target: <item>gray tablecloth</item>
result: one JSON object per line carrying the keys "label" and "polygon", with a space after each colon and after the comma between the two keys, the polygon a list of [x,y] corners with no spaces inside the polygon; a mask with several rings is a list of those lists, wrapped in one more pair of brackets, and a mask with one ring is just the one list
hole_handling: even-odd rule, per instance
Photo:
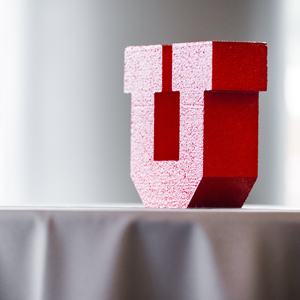
{"label": "gray tablecloth", "polygon": [[99,208],[91,209],[15,209],[0,209],[0,299],[8,300],[12,299],[33,300],[43,299],[62,300],[147,299],[175,300],[204,299],[228,299],[232,300],[263,299],[300,299],[300,211],[235,209],[225,210],[172,210]]}

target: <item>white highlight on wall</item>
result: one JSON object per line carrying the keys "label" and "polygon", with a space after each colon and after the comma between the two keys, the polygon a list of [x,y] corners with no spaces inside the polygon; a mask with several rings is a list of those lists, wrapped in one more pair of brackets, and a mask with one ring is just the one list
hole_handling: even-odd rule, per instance
{"label": "white highlight on wall", "polygon": [[0,0],[0,95],[0,205],[13,205],[22,202],[22,158],[22,111],[24,95],[24,59],[25,47],[24,20],[25,12],[24,0]]}
{"label": "white highlight on wall", "polygon": [[285,197],[284,202],[286,206],[300,207],[300,94],[299,90],[300,84],[300,0],[284,0],[285,10],[285,40],[284,44],[285,56],[285,65],[284,92],[285,100],[284,98],[287,113],[286,132],[285,174]]}
{"label": "white highlight on wall", "polygon": [[296,65],[288,65],[286,66],[285,75],[285,82],[284,86],[285,92],[285,101],[288,113],[291,117],[298,118],[300,118],[300,94],[299,90],[300,84],[300,66]]}

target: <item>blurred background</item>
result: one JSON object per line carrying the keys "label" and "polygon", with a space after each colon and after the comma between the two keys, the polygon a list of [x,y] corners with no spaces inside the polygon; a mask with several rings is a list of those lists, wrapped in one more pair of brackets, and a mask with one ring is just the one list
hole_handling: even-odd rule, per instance
{"label": "blurred background", "polygon": [[269,80],[268,91],[260,94],[259,178],[246,202],[250,204],[274,204],[300,206],[300,100],[298,89],[300,82],[300,1],[292,0],[172,0],[41,0],[0,0],[0,195],[0,205],[82,205],[108,203],[141,202],[130,178],[130,94],[123,94],[123,74],[124,48],[129,45],[166,44],[207,40],[258,41],[268,42],[269,50]]}

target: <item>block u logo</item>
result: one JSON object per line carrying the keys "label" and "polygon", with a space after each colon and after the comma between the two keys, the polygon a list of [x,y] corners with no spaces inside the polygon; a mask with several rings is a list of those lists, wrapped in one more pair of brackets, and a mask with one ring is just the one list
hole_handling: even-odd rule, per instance
{"label": "block u logo", "polygon": [[257,178],[258,146],[258,91],[264,91],[267,87],[267,46],[263,43],[229,42],[197,42],[164,46],[160,45],[128,47],[125,52],[125,93],[131,93],[132,104],[131,125],[131,177],[146,207],[242,207]]}

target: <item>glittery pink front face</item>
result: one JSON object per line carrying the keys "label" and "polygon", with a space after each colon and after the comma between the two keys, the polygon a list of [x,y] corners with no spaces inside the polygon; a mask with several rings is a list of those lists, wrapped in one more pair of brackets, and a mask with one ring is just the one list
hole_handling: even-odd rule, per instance
{"label": "glittery pink front face", "polygon": [[212,56],[212,42],[201,42],[188,44],[174,44],[172,48],[172,90],[180,92],[179,160],[172,160],[158,161],[154,160],[154,94],[162,91],[162,45],[152,46],[128,47],[125,53],[125,92],[131,93],[132,100],[131,131],[131,177],[146,207],[161,207],[186,208],[190,201],[202,177],[203,171],[203,119],[204,105],[203,100],[204,90],[211,90]]}
{"label": "glittery pink front face", "polygon": [[[127,47],[125,53],[125,93],[131,93],[132,104],[131,123],[131,176],[141,198],[146,207],[174,208],[185,208],[193,206],[242,206],[257,177],[257,158],[258,112],[257,108],[258,94],[252,92],[266,88],[266,45],[257,43],[196,42],[182,44]],[[227,165],[213,166],[213,162],[217,160],[218,145],[214,145],[214,137],[210,136],[215,129],[219,135],[218,139],[222,145],[230,145],[221,159],[225,160],[240,157],[238,140],[232,144],[231,137],[242,137],[244,148],[249,148],[247,143],[257,143],[251,148],[255,152],[250,154],[250,159],[242,157],[239,162],[230,165],[227,173]],[[216,114],[222,106],[222,98],[226,99],[229,108],[225,110],[226,116],[231,116],[231,106],[235,105],[237,96],[245,105],[233,111],[232,119],[229,123],[225,121],[224,126],[215,120],[218,127],[214,128],[214,120],[208,116]],[[246,134],[250,134],[248,140],[243,139],[242,135],[235,131],[236,125],[245,122]],[[216,181],[221,189],[218,193],[225,193],[225,197],[211,200],[208,195],[216,195]],[[231,170],[240,170],[245,159],[249,165],[246,169],[251,171],[237,173]],[[208,106],[205,111],[205,91],[214,90],[220,91],[217,95],[206,94]],[[226,85],[230,86],[229,91],[243,91],[239,95],[226,92]],[[208,165],[213,167],[204,182],[205,173]],[[204,112],[207,112],[207,126],[204,130],[205,123]],[[232,193],[239,195],[232,203]],[[204,156],[204,149],[208,149],[207,160]],[[236,51],[241,52],[241,58],[237,58]],[[263,51],[257,55],[253,50]],[[246,65],[245,71],[239,66]],[[244,107],[246,112],[240,117]],[[223,126],[227,132],[221,133]],[[229,202],[224,201],[226,194]],[[225,64],[221,58],[225,56]],[[247,112],[250,117],[245,119]],[[203,134],[207,134],[206,140]],[[247,80],[249,74],[251,79]],[[202,200],[204,194],[206,199]]]}

